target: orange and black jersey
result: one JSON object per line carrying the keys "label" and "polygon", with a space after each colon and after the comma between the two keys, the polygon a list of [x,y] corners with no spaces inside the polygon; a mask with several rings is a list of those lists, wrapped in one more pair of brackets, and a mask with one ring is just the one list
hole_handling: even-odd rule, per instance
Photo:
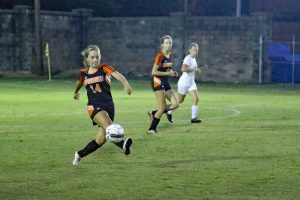
{"label": "orange and black jersey", "polygon": [[171,57],[172,59],[172,54],[170,54],[170,58],[165,57],[162,51],[160,51],[157,55],[155,59],[154,64],[159,66],[158,71],[166,72],[171,70],[170,69],[172,68],[172,62]]}
{"label": "orange and black jersey", "polygon": [[[166,72],[171,70],[172,66],[172,55],[171,53],[170,58],[165,57],[162,51],[160,51],[157,55],[155,59],[154,64],[159,66],[158,69],[158,71]],[[155,77],[162,79],[166,79],[167,81],[168,77],[168,76],[157,76]]]}
{"label": "orange and black jersey", "polygon": [[109,65],[104,64],[100,64],[96,72],[92,74],[88,74],[88,68],[80,70],[79,77],[78,75],[78,80],[86,87],[88,99],[88,105],[92,105],[107,104],[113,103],[112,97],[110,89],[110,79],[111,75],[115,70],[114,68]]}
{"label": "orange and black jersey", "polygon": [[[170,58],[165,57],[162,51],[160,51],[157,55],[154,62],[154,65],[158,65],[158,71],[165,72],[170,71],[172,67],[172,55],[171,53]],[[153,76],[152,81],[151,79],[151,84],[154,91],[164,89],[164,90],[168,90],[171,89],[168,82],[168,76]]]}

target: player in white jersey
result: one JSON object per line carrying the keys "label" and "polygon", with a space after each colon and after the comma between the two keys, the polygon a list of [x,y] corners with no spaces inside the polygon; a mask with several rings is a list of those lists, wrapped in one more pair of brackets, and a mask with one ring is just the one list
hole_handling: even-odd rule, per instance
{"label": "player in white jersey", "polygon": [[183,64],[181,70],[183,73],[179,79],[177,86],[178,86],[178,93],[179,103],[183,103],[184,100],[187,93],[191,96],[192,100],[191,115],[191,123],[201,123],[201,119],[198,119],[198,103],[199,99],[198,95],[197,86],[195,82],[195,72],[201,73],[201,70],[198,68],[197,63],[195,58],[198,53],[198,44],[192,42],[189,46],[189,55],[186,56],[183,62]]}

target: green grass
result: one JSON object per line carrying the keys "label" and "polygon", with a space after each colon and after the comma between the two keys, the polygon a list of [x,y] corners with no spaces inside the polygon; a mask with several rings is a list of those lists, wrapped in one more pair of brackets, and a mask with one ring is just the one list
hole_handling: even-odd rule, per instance
{"label": "green grass", "polygon": [[156,101],[148,81],[131,81],[135,90],[132,96],[125,95],[119,83],[113,82],[113,94],[116,106],[116,122],[122,124],[128,136],[132,137],[134,141],[131,155],[127,157],[114,145],[108,143],[94,153],[83,159],[79,167],[71,166],[74,152],[95,137],[96,131],[86,113],[86,99],[85,90],[81,90],[81,101],[74,101],[72,95],[75,81],[65,80],[58,80],[50,82],[35,80],[12,80],[0,79],[0,199],[114,199],[181,199],[194,199],[259,200],[266,199],[275,200],[299,199],[300,177],[300,87],[284,85],[228,85],[198,84],[200,95],[200,115],[204,122],[200,125],[190,124],[190,101],[189,97],[174,114],[174,124],[169,124],[164,115],[158,128],[161,133],[157,136],[148,136],[146,131],[150,123],[146,111],[156,107]]}

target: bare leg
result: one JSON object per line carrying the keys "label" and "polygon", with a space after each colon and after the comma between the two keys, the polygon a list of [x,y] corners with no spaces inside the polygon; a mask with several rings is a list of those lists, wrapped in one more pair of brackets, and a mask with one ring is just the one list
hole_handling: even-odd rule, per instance
{"label": "bare leg", "polygon": [[[173,118],[172,113],[173,115],[173,110],[168,110],[166,113],[167,118],[169,122],[173,123],[173,119],[171,118]],[[169,96],[166,96],[166,98],[171,104],[171,100]],[[167,109],[169,106],[171,105],[167,105]]]}
{"label": "bare leg", "polygon": [[153,117],[152,116],[151,124],[147,132],[149,133],[147,134],[156,134],[157,132],[157,126],[163,113],[165,112],[166,108],[166,102],[165,91],[163,90],[157,90],[159,91],[155,91],[156,98],[158,103],[158,110],[154,113],[152,113]]}
{"label": "bare leg", "polygon": [[179,104],[174,92],[173,91],[172,89],[169,90],[165,92],[166,94],[166,96],[169,100],[170,98],[171,103],[170,107],[167,109],[173,110],[177,109],[179,106]]}
{"label": "bare leg", "polygon": [[[173,115],[173,110],[174,108],[175,110],[176,104],[178,108],[178,102],[175,95],[174,94],[173,90],[168,90],[166,93],[166,98],[170,101],[171,105],[168,105],[166,109],[169,110],[166,113],[168,121],[172,123],[173,123],[173,119],[171,118],[173,118],[172,113]],[[172,107],[173,109],[171,109]]]}
{"label": "bare leg", "polygon": [[[93,120],[99,125],[99,129],[98,134],[96,138],[96,142],[99,144],[104,144],[106,141],[106,136],[105,138],[106,131],[105,131],[108,126],[112,124],[112,121],[106,111],[102,111],[98,113],[97,113],[94,118]],[[130,147],[132,143],[132,139],[130,138],[129,137],[126,141],[126,142],[123,140],[117,143],[114,143],[115,145],[124,150],[125,155],[126,155],[130,154],[130,150],[129,147]],[[124,144],[125,142],[125,146]]]}
{"label": "bare leg", "polygon": [[98,130],[98,134],[95,141],[100,145],[100,144],[104,144],[106,141],[105,135],[106,133],[105,131],[108,126],[112,124],[112,122],[107,112],[105,111],[100,111],[102,112],[98,112],[93,119],[93,121],[97,123],[99,127]]}
{"label": "bare leg", "polygon": [[199,98],[197,90],[191,90],[193,91],[189,91],[189,93],[191,97],[192,101],[192,105],[198,105],[199,99]]}
{"label": "bare leg", "polygon": [[184,102],[185,96],[186,95],[178,94],[178,99],[180,104]]}
{"label": "bare leg", "polygon": [[165,92],[164,90],[157,90],[159,91],[155,91],[156,98],[158,103],[158,107],[159,106],[157,111],[154,116],[155,118],[160,119],[162,115],[165,111],[166,107]]}

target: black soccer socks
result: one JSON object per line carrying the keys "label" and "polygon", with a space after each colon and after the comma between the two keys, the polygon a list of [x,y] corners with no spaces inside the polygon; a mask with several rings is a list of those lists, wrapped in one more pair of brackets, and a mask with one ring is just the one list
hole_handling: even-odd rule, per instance
{"label": "black soccer socks", "polygon": [[158,124],[159,124],[160,121],[161,120],[155,117],[154,116],[150,127],[148,130],[156,130]]}
{"label": "black soccer socks", "polygon": [[87,144],[86,147],[85,146],[82,150],[78,151],[78,156],[79,154],[80,158],[82,158],[93,152],[102,146],[103,145],[98,145],[95,140],[93,140]]}

